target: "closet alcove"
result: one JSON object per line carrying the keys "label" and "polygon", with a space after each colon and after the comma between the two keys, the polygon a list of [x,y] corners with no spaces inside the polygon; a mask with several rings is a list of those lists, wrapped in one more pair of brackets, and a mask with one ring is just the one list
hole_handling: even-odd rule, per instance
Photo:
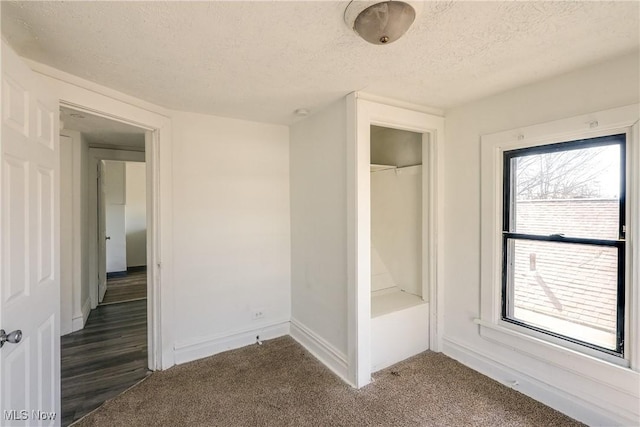
{"label": "closet alcove", "polygon": [[371,273],[371,315],[372,371],[377,371],[426,349],[429,345],[429,307],[425,297],[429,294],[424,290],[423,277],[423,135],[419,133],[371,125],[370,132]]}

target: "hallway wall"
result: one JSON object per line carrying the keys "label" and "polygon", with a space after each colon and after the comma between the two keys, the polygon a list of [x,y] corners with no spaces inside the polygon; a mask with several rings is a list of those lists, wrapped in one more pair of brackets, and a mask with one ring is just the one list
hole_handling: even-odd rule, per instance
{"label": "hallway wall", "polygon": [[147,242],[146,207],[146,164],[141,162],[125,162],[125,191],[126,195],[125,216],[126,256],[126,268],[144,266],[147,264],[147,250],[146,246]]}
{"label": "hallway wall", "polygon": [[62,129],[60,135],[66,135],[69,139],[70,146],[61,151],[61,184],[62,188],[61,203],[61,223],[68,222],[67,230],[61,230],[61,235],[66,237],[61,239],[61,251],[69,253],[70,258],[61,268],[61,335],[82,329],[90,312],[88,257],[88,228],[86,196],[88,187],[87,182],[86,158],[88,151],[88,146],[79,132],[68,129]]}

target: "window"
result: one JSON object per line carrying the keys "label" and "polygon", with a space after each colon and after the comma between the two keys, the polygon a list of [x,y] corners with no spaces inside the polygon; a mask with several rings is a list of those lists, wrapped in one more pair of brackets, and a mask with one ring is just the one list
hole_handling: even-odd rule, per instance
{"label": "window", "polygon": [[[531,379],[567,390],[568,396],[577,396],[602,408],[619,408],[623,413],[622,400],[638,398],[638,373],[640,368],[640,104],[635,104],[483,135],[480,144],[480,309],[476,322],[479,336],[490,345],[489,359]],[[625,419],[637,419],[636,413]]]}
{"label": "window", "polygon": [[[635,104],[481,136],[481,161],[480,210],[481,214],[480,257],[480,316],[474,320],[482,338],[517,353],[548,363],[567,372],[574,372],[613,387],[619,387],[618,371],[622,368],[640,372],[640,249],[640,141],[639,104]],[[527,374],[535,376],[537,371],[533,368]]]}
{"label": "window", "polygon": [[501,320],[584,346],[618,356],[624,356],[625,298],[625,170],[626,134],[612,135],[503,151],[502,265]]}

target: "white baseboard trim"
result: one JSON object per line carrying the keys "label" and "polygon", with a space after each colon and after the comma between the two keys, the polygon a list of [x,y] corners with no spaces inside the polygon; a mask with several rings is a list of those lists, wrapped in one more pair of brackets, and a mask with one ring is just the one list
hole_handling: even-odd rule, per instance
{"label": "white baseboard trim", "polygon": [[292,318],[291,320],[290,335],[317,359],[328,368],[349,385],[352,385],[348,377],[348,369],[347,356],[345,355],[312,331],[300,322]]}
{"label": "white baseboard trim", "polygon": [[91,309],[91,303],[90,298],[87,298],[82,306],[81,311],[81,315],[73,318],[72,321],[72,332],[78,331],[83,329],[86,323],[90,313]]}
{"label": "white baseboard trim", "polygon": [[208,337],[194,341],[182,343],[176,343],[174,353],[175,363],[180,364],[210,356],[226,351],[242,347],[256,343],[256,336],[260,336],[261,341],[288,335],[290,330],[288,321],[280,321],[249,329],[249,328],[227,334]]}
{"label": "white baseboard trim", "polygon": [[444,354],[508,387],[518,391],[579,421],[591,426],[621,426],[637,424],[637,420],[625,418],[621,415],[596,406],[579,398],[488,358],[470,347],[443,336],[443,350]]}

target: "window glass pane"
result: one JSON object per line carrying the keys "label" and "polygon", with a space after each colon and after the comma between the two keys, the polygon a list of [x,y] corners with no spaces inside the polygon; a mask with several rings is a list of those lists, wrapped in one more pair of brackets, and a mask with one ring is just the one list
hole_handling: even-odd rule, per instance
{"label": "window glass pane", "polygon": [[509,259],[514,261],[509,266],[508,296],[510,295],[509,317],[543,329],[609,349],[616,350],[617,286],[617,248],[609,247],[539,241],[517,240],[509,239]]}
{"label": "window glass pane", "polygon": [[527,155],[515,157],[511,160],[511,170],[513,187],[511,213],[512,232],[539,235],[562,234],[566,236],[613,240],[619,238],[620,158],[620,146],[616,144],[604,146]]}

